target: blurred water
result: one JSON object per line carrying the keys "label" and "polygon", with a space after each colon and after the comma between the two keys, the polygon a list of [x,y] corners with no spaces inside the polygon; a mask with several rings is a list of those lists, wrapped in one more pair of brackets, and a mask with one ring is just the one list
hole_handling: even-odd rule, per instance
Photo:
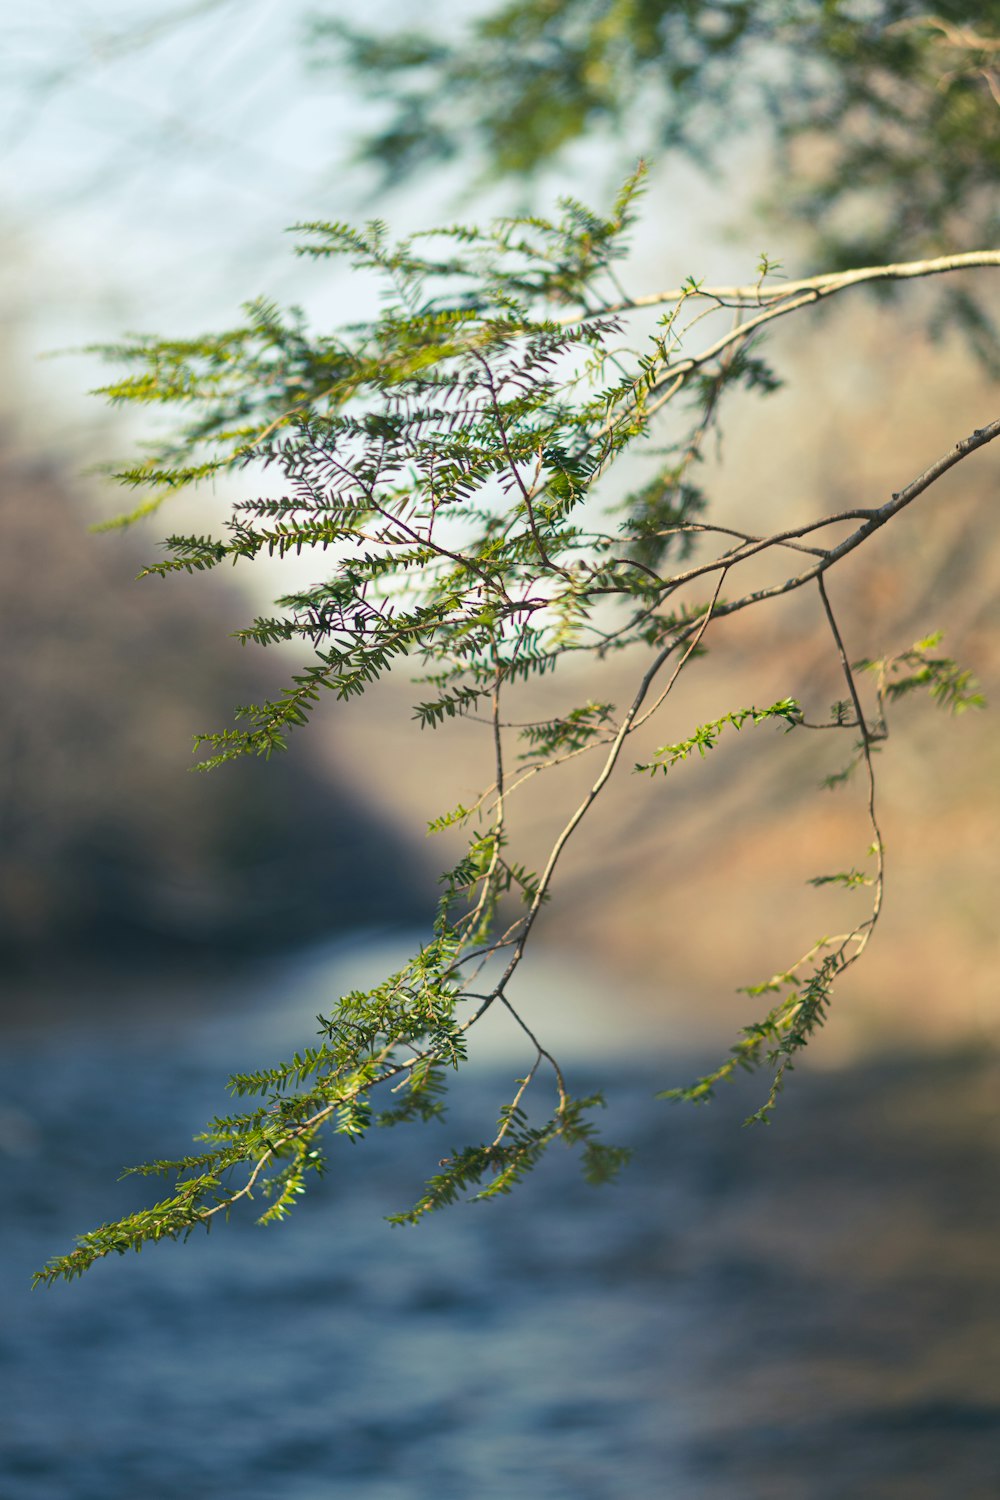
{"label": "blurred water", "polygon": [[738,1128],[755,1090],[742,1084],[709,1110],[687,1111],[652,1102],[653,1090],[687,1075],[691,1061],[573,1066],[575,1090],[608,1086],[608,1138],[635,1146],[637,1160],[613,1189],[588,1189],[562,1150],[513,1198],[448,1211],[416,1230],[390,1229],[382,1215],[410,1202],[445,1148],[483,1136],[503,1099],[504,1073],[491,1061],[458,1096],[444,1131],[392,1132],[337,1152],[333,1171],[286,1225],[259,1230],[246,1218],[192,1240],[98,1266],[82,1283],[31,1294],[29,1272],[81,1230],[139,1200],[144,1185],[113,1181],[122,1164],[185,1149],[193,1129],[224,1101],[218,1082],[230,1066],[271,1059],[261,1043],[280,1023],[254,1012],[211,1022],[24,1035],[8,1040],[0,1070],[4,1309],[0,1334],[0,1500],[166,1500],[189,1495],[223,1500],[507,1500],[603,1500],[664,1495],[688,1500],[995,1499],[1000,1493],[1000,1203],[996,1190],[1000,1135],[995,1057],[912,1060],[795,1077],[771,1131]]}

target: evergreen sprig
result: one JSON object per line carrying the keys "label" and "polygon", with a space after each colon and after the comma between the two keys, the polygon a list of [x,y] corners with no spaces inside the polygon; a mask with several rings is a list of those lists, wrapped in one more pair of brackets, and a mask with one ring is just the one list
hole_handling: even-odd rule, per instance
{"label": "evergreen sprig", "polygon": [[[927,639],[901,655],[849,665],[825,575],[948,471],[1000,434],[1000,421],[978,429],[878,508],[850,509],[762,537],[711,522],[708,497],[693,477],[729,392],[748,387],[766,397],[778,378],[757,352],[768,323],[856,285],[1000,264],[996,252],[769,285],[767,261],[745,287],[714,289],[691,277],[673,291],[629,300],[616,280],[642,181],[631,177],[605,217],[569,199],[557,218],[524,217],[393,241],[384,225],[304,224],[302,252],[320,263],[343,257],[384,291],[379,312],[333,334],[312,333],[301,315],[258,301],[235,330],[184,341],[142,338],[106,352],[128,373],[105,388],[112,401],[162,404],[177,416],[174,434],[119,478],[152,493],[138,507],[222,471],[247,484],[221,535],[172,535],[149,574],[201,573],[224,564],[308,553],[320,574],[237,634],[242,643],[298,642],[311,655],[277,697],[238,709],[236,726],[198,736],[209,766],[281,750],[328,693],[347,700],[404,664],[418,677],[417,722],[429,732],[456,715],[482,719],[493,760],[492,780],[470,807],[461,802],[430,823],[433,830],[465,828],[466,848],[445,873],[433,931],[403,967],[370,989],[344,995],[319,1022],[319,1041],[279,1063],[231,1078],[230,1093],[245,1105],[210,1121],[192,1155],[131,1170],[174,1180],[163,1201],[94,1230],[37,1274],[41,1283],[74,1278],[102,1257],[185,1236],[260,1195],[262,1224],[284,1218],[324,1163],[325,1140],[440,1118],[450,1077],[464,1066],[476,1023],[490,1011],[506,1014],[534,1061],[502,1109],[492,1140],[456,1146],[400,1224],[460,1199],[506,1194],[557,1140],[578,1149],[587,1179],[606,1182],[628,1157],[595,1135],[600,1095],[576,1099],[516,993],[519,968],[565,847],[612,776],[631,737],[663,706],[682,672],[701,656],[716,621],[805,589],[815,596],[846,691],[825,727],[849,736],[865,772],[874,866],[867,917],[752,992],[778,996],[715,1072],[671,1096],[703,1101],[738,1069],[770,1068],[769,1094],[753,1119],[768,1119],[787,1074],[827,1013],[835,980],[861,955],[880,915],[884,879],[873,760],[891,706],[920,686],[955,711],[981,702],[970,678]],[[523,782],[586,754],[595,774],[535,871],[515,852],[508,808]],[[561,663],[596,664],[615,651],[637,680],[621,707],[589,697],[526,721],[507,712],[522,684],[542,681]],[[791,733],[813,728],[795,697],[729,710],[638,766],[653,776],[714,748],[725,731],[774,721]],[[743,582],[742,566],[772,552],[784,559],[779,583]],[[865,712],[860,687],[874,673],[875,709]],[[635,315],[651,307],[663,313],[652,332]],[[554,1095],[543,1111],[533,1105],[546,1077]],[[853,871],[816,882],[860,885]]]}

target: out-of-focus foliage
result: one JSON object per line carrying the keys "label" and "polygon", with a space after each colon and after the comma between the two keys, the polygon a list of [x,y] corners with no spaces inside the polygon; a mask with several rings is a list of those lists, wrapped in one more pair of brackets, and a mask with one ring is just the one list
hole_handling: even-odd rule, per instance
{"label": "out-of-focus foliage", "polygon": [[776,155],[771,191],[786,213],[818,233],[826,265],[874,263],[994,242],[1000,206],[1000,2],[942,3],[932,13],[910,0],[585,0],[506,0],[461,20],[441,19],[436,30],[362,30],[342,20],[331,4],[314,20],[311,52],[316,64],[335,60],[349,72],[351,84],[390,104],[387,122],[363,141],[360,153],[393,183],[475,148],[487,176],[533,173],[554,163],[574,141],[613,141],[627,160],[680,147],[713,169],[765,122]]}

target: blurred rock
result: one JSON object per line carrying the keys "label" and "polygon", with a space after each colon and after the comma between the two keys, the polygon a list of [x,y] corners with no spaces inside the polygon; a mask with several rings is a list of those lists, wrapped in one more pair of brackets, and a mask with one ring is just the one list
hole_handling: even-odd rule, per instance
{"label": "blurred rock", "polygon": [[223,577],[134,580],[141,566],[157,555],[157,534],[149,530],[93,537],[73,487],[57,466],[27,459],[8,449],[0,457],[0,957],[7,969],[77,972],[82,960],[109,969],[143,958],[161,965],[276,949],[356,926],[406,921],[424,911],[419,861],[376,806],[377,788],[362,792],[310,758],[308,736],[271,762],[240,762],[207,775],[189,774],[191,737],[196,731],[226,727],[234,706],[272,694],[286,681],[289,665],[239,647],[226,636],[253,612]]}

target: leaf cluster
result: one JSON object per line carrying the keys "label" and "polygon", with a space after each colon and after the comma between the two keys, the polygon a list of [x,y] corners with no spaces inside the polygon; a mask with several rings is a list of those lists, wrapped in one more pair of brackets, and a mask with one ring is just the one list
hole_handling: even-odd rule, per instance
{"label": "leaf cluster", "polygon": [[[872,759],[890,703],[921,686],[954,712],[981,702],[973,681],[928,638],[896,657],[850,665],[823,577],[949,469],[1000,434],[1000,421],[981,428],[880,508],[828,516],[764,538],[714,523],[693,473],[731,390],[769,394],[778,378],[754,349],[766,322],[853,283],[821,277],[789,295],[762,285],[773,266],[763,261],[748,287],[716,292],[696,280],[648,300],[667,309],[652,333],[637,324],[612,272],[632,222],[642,173],[629,179],[606,217],[569,200],[556,218],[525,217],[392,241],[383,225],[309,224],[304,251],[320,263],[339,256],[380,284],[381,310],[333,334],[311,334],[299,314],[254,303],[244,326],[192,341],[142,339],[110,352],[130,373],[106,388],[113,401],[160,402],[177,416],[175,436],[119,476],[126,486],[152,491],[140,511],[184,486],[225,471],[244,487],[221,534],[174,535],[147,574],[162,577],[303,554],[315,564],[315,582],[297,587],[236,635],[245,646],[297,645],[305,659],[279,696],[240,708],[235,727],[199,735],[208,766],[281,750],[326,694],[347,701],[402,665],[417,678],[416,722],[430,733],[459,715],[486,721],[494,778],[470,805],[462,801],[430,822],[432,831],[464,829],[465,847],[445,874],[432,933],[401,969],[370,989],[345,995],[318,1022],[320,1040],[278,1063],[229,1080],[238,1107],[209,1121],[195,1154],[134,1169],[173,1180],[162,1202],[93,1231],[37,1274],[42,1283],[78,1276],[98,1259],[207,1227],[245,1200],[263,1199],[262,1224],[284,1218],[325,1163],[324,1140],[441,1118],[449,1079],[466,1063],[472,1029],[487,1012],[506,1014],[532,1057],[489,1141],[455,1146],[414,1206],[393,1221],[410,1223],[461,1197],[506,1194],[558,1139],[578,1149],[589,1181],[611,1178],[628,1153],[598,1141],[591,1116],[601,1097],[574,1098],[559,1064],[519,1008],[516,975],[564,849],[621,761],[630,736],[657,711],[718,620],[800,590],[814,591],[847,689],[826,726],[810,725],[797,698],[729,710],[637,767],[653,776],[714,748],[724,733],[767,722],[859,734],[875,862],[869,916],[753,992],[780,997],[713,1074],[670,1096],[704,1100],[737,1068],[772,1067],[771,1092],[755,1118],[768,1119],[787,1072],[825,1017],[834,982],[861,954],[878,918],[884,886]],[[599,762],[588,792],[565,821],[540,869],[529,869],[513,851],[509,806],[520,784],[584,754]],[[507,715],[507,701],[527,681],[543,682],[562,661],[594,668],[613,651],[643,667],[624,706],[592,698],[527,721]],[[727,587],[745,562],[791,545],[799,570],[771,587]],[[876,713],[866,719],[855,673],[875,673]],[[528,1108],[544,1078],[552,1090],[545,1112]],[[855,527],[833,545],[823,541],[834,521]],[[729,330],[696,344],[716,314]],[[854,871],[817,882],[858,886]]]}

